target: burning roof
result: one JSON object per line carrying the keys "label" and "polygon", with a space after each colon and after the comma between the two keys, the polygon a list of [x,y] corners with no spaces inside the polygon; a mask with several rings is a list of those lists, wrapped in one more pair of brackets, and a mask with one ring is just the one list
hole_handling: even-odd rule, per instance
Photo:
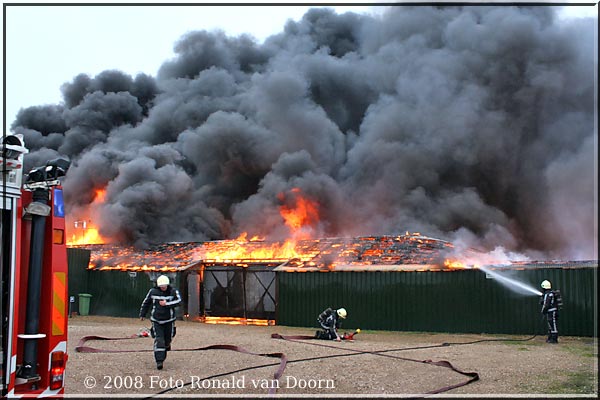
{"label": "burning roof", "polygon": [[493,267],[536,268],[553,266],[562,268],[596,266],[598,261],[515,261],[496,263],[491,260],[489,255],[470,249],[461,252],[461,258],[454,257],[456,248],[451,242],[407,232],[403,235],[393,236],[365,236],[350,238],[332,238],[300,240],[296,242],[268,242],[261,240],[245,240],[245,236],[237,239],[205,242],[169,243],[156,245],[146,250],[140,250],[130,246],[123,246],[112,244],[101,244],[81,246],[92,250],[89,269],[104,270],[151,271],[176,272],[199,266],[240,266],[265,265],[277,267],[276,271],[300,272],[315,271],[447,271],[475,267],[479,264]]}
{"label": "burning roof", "polygon": [[117,269],[131,271],[155,271],[174,272],[195,263],[192,257],[193,250],[202,245],[201,243],[168,243],[154,246],[146,250],[140,250],[130,246],[123,246],[112,244],[97,244],[78,246],[72,247],[83,247],[91,250],[91,255],[89,269],[95,269],[104,270]]}
{"label": "burning roof", "polygon": [[288,241],[282,243],[240,239],[205,242],[173,243],[161,244],[146,250],[142,250],[116,245],[86,245],[91,251],[90,269],[118,269],[134,271],[174,271],[186,269],[199,264],[208,265],[227,265],[248,266],[252,264],[265,264],[280,266],[280,270],[350,270],[370,266],[374,269],[387,269],[398,266],[422,268],[452,268],[452,265],[444,265],[445,256],[455,247],[449,242],[432,238],[416,233],[408,233],[397,236],[366,236],[351,238],[330,238],[310,240],[302,240],[292,243]]}

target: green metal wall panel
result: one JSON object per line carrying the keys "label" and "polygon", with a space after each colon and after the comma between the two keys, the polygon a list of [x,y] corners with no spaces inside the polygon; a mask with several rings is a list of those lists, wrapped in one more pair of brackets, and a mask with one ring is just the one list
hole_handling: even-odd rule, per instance
{"label": "green metal wall panel", "polygon": [[[159,275],[158,273],[142,272],[131,272],[115,270],[104,271],[96,270],[88,270],[89,276],[89,280],[88,293],[92,295],[90,306],[90,314],[119,317],[138,317],[140,306],[148,291],[154,284],[151,279],[151,276]],[[171,285],[178,288],[178,283],[177,274],[169,273],[168,275],[171,281]],[[177,312],[181,312],[180,306]]]}
{"label": "green metal wall panel", "polygon": [[69,281],[69,294],[74,295],[84,292],[87,288],[87,279],[88,275],[86,271],[88,267],[91,253],[89,250],[77,248],[67,248],[68,275]]}
{"label": "green metal wall panel", "polygon": [[[116,270],[101,271],[88,269],[91,251],[83,248],[67,248],[68,272],[68,290],[69,296],[74,296],[76,301],[72,305],[72,311],[78,311],[79,303],[79,294],[84,293],[91,294],[89,315],[100,315],[120,317],[138,317],[140,306],[149,289],[154,285],[151,278],[161,274],[157,272],[132,272]],[[179,274],[173,273],[167,273],[173,286],[179,289]],[[182,307],[178,307],[178,314],[182,314]]]}
{"label": "green metal wall panel", "polygon": [[[278,324],[293,326],[316,326],[316,316],[326,307],[345,307],[350,314],[344,324],[349,328],[388,330],[476,333],[545,334],[545,324],[540,313],[539,296],[518,294],[508,289],[496,280],[488,278],[481,270],[463,270],[447,272],[311,272],[303,273],[278,272]],[[597,311],[597,268],[566,269],[556,268],[504,271],[511,277],[538,289],[541,280],[548,279],[553,283],[553,287],[561,290],[565,304],[560,313],[559,326],[561,335],[598,336],[595,318]]]}
{"label": "green metal wall panel", "polygon": [[90,259],[91,251],[83,248],[67,248],[68,276],[68,295],[74,297],[76,303],[70,303],[71,307],[71,311],[77,311],[79,302],[78,294],[83,293],[87,293],[88,287],[88,278],[89,274],[87,271]]}
{"label": "green metal wall panel", "polygon": [[[120,317],[137,317],[139,313],[139,308],[149,289],[154,285],[152,278],[162,274],[158,272],[132,272],[116,270],[109,270],[105,271],[88,269],[91,253],[88,249],[69,247],[67,251],[68,269],[68,290],[69,296],[74,296],[76,301],[72,305],[72,311],[78,311],[79,303],[79,294],[84,293],[91,294],[89,315],[100,315]],[[171,281],[171,285],[179,289],[180,273],[167,273]],[[177,312],[180,317],[183,313],[183,307],[178,307]]]}

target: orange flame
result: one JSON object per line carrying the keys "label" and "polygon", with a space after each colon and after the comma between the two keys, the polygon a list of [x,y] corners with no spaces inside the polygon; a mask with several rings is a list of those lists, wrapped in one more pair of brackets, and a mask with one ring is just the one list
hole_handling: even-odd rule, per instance
{"label": "orange flame", "polygon": [[[67,224],[67,230],[68,232],[67,245],[72,246],[92,244],[104,244],[108,241],[100,235],[98,228],[89,218],[84,218],[83,220],[73,221],[72,224]],[[93,214],[94,209],[105,202],[106,193],[106,189],[96,189],[94,192],[94,197],[92,202],[89,207],[87,214]]]}
{"label": "orange flame", "polygon": [[246,241],[246,233],[242,233],[237,239],[205,243],[203,247],[199,250],[199,256],[205,260],[223,261],[262,260],[286,260],[294,258],[304,258],[295,250],[295,241],[287,239],[283,244],[276,242],[267,244],[258,240]]}
{"label": "orange flame", "polygon": [[67,246],[72,246],[90,244],[104,244],[105,242],[104,238],[99,234],[98,229],[94,226],[88,221],[77,221],[78,223],[82,222],[86,222],[86,227],[79,229],[78,226],[74,228],[75,230],[67,241]]}
{"label": "orange flame", "polygon": [[309,239],[310,235],[306,232],[302,231],[302,228],[314,226],[319,220],[318,203],[310,199],[303,196],[300,188],[294,188],[291,190],[292,196],[287,196],[283,193],[279,193],[278,199],[284,203],[279,207],[280,213],[286,224],[291,229],[294,239]]}
{"label": "orange flame", "polygon": [[106,189],[96,189],[94,194],[94,198],[93,203],[104,203],[105,201],[106,193]]}
{"label": "orange flame", "polygon": [[289,194],[279,193],[277,197],[283,204],[278,208],[285,223],[291,230],[291,237],[283,243],[278,242],[266,244],[261,237],[254,236],[248,241],[246,232],[242,233],[237,239],[208,243],[200,250],[200,257],[206,260],[224,261],[259,260],[287,260],[296,258],[305,261],[314,256],[313,254],[303,254],[298,251],[296,244],[298,240],[310,239],[312,229],[319,220],[318,203],[304,196],[299,188],[293,188]]}
{"label": "orange flame", "polygon": [[220,317],[206,316],[201,318],[202,322],[209,324],[216,324],[239,325],[249,325],[270,326],[275,325],[275,320],[257,319],[244,318],[230,317]]}
{"label": "orange flame", "polygon": [[446,268],[453,269],[468,269],[467,265],[460,261],[456,260],[447,259],[444,261],[444,265]]}

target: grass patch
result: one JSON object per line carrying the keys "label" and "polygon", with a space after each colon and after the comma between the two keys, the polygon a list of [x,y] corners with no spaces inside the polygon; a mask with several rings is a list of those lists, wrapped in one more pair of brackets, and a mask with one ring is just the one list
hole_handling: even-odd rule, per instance
{"label": "grass patch", "polygon": [[598,354],[597,353],[597,347],[593,346],[585,345],[581,343],[567,343],[563,345],[559,344],[562,350],[564,350],[574,355],[579,357],[583,357],[596,358]]}
{"label": "grass patch", "polygon": [[548,388],[548,393],[553,394],[597,394],[597,384],[596,379],[597,377],[592,370],[581,370],[574,372],[566,373],[562,382],[558,382],[554,381]]}

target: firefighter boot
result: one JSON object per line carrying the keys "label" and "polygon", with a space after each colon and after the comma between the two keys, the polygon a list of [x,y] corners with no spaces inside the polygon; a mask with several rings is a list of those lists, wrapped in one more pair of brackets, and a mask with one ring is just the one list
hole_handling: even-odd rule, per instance
{"label": "firefighter boot", "polygon": [[330,339],[328,332],[322,331],[317,331],[316,334],[316,338],[318,339],[322,339],[326,340]]}

